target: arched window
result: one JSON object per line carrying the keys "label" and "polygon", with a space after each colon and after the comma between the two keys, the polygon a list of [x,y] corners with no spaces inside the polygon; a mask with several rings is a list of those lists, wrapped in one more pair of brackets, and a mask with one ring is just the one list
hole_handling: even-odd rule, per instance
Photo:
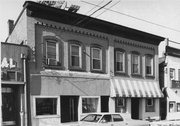
{"label": "arched window", "polygon": [[85,65],[86,67],[85,63],[86,65],[85,54],[84,55],[83,50],[85,50],[85,48],[82,43],[76,40],[69,40],[69,69],[71,70],[75,70],[80,71],[78,70],[82,71],[80,70],[85,70]]}

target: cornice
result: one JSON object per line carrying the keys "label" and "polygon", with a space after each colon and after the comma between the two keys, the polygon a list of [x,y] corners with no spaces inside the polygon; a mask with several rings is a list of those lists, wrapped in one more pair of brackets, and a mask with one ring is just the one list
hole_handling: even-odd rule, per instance
{"label": "cornice", "polygon": [[65,32],[69,32],[77,34],[84,35],[90,37],[94,37],[99,39],[108,40],[108,37],[102,34],[99,34],[92,31],[93,32],[83,29],[79,29],[75,27],[74,28],[72,27],[62,26],[58,26],[53,24],[49,24],[42,22],[37,22],[34,24],[41,26],[55,29],[60,30]]}
{"label": "cornice", "polygon": [[154,50],[154,47],[153,46],[149,46],[142,43],[141,44],[139,43],[135,43],[135,40],[134,42],[132,41],[125,40],[119,39],[114,39],[114,42],[126,45],[131,46],[138,47],[139,48],[143,48],[147,49]]}

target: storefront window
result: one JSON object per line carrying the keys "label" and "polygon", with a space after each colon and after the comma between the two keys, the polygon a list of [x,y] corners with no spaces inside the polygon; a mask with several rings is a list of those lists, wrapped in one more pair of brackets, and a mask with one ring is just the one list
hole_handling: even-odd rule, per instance
{"label": "storefront window", "polygon": [[126,111],[126,100],[123,98],[116,98],[116,112],[118,112],[125,113]]}
{"label": "storefront window", "polygon": [[169,102],[169,112],[175,112],[175,103],[176,102],[173,101]]}
{"label": "storefront window", "polygon": [[46,98],[42,97],[44,98],[38,97],[36,98],[35,99],[35,110],[36,110],[35,112],[36,116],[49,115],[57,115],[57,108],[58,100],[57,102],[58,98],[56,97],[48,98]]}
{"label": "storefront window", "polygon": [[146,100],[146,112],[155,112],[155,100],[151,98],[147,99]]}
{"label": "storefront window", "polygon": [[177,112],[180,112],[180,103],[177,103]]}
{"label": "storefront window", "polygon": [[97,112],[98,104],[98,98],[82,98],[82,113],[86,113]]}

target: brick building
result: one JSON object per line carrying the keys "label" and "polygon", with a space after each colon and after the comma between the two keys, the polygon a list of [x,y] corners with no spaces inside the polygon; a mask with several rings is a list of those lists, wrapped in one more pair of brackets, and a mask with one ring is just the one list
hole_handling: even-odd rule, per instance
{"label": "brick building", "polygon": [[[134,119],[159,118],[159,99],[163,96],[159,87],[158,58],[158,44],[165,39],[162,37],[158,36],[115,24],[86,16],[37,3],[28,1],[23,4],[23,9],[14,25],[14,28],[7,41],[9,43],[23,44],[29,46],[30,50],[30,58],[28,62],[29,72],[29,76],[27,80],[28,88],[27,94],[28,98],[27,110],[28,110],[28,125],[44,126],[48,125],[74,121],[78,121],[85,114],[93,112],[118,112],[125,113]],[[76,23],[80,21],[82,23]]]}

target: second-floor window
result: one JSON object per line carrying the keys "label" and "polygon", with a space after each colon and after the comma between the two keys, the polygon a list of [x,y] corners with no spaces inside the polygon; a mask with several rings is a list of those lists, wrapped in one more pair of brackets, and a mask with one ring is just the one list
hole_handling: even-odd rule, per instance
{"label": "second-floor window", "polygon": [[122,51],[116,51],[116,60],[115,58],[116,62],[116,72],[125,72],[125,53]]}
{"label": "second-floor window", "polygon": [[102,70],[102,52],[101,48],[97,48],[93,47],[92,49],[91,47],[92,55],[92,69],[95,70]]}
{"label": "second-floor window", "polygon": [[53,65],[51,66],[55,65],[58,65],[59,61],[59,46],[57,42],[52,40],[48,40],[47,42],[46,40],[46,56],[48,66],[49,65]]}
{"label": "second-floor window", "polygon": [[81,63],[81,46],[80,45],[72,44],[70,47],[70,52],[71,56],[70,54],[71,66],[73,67],[77,67],[81,68],[82,64]]}
{"label": "second-floor window", "polygon": [[174,68],[170,68],[170,78],[171,80],[175,80],[175,69]]}
{"label": "second-floor window", "polygon": [[138,54],[132,54],[132,74],[140,74],[140,55]]}
{"label": "second-floor window", "polygon": [[145,60],[146,66],[146,75],[151,75],[149,76],[153,75],[153,57],[149,55],[146,56],[146,62]]}

